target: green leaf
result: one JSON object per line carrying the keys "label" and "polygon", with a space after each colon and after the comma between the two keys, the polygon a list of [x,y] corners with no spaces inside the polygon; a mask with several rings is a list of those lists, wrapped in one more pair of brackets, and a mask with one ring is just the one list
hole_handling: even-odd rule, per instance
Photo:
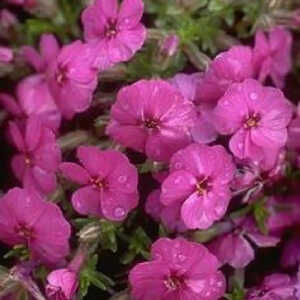
{"label": "green leaf", "polygon": [[108,250],[110,250],[115,253],[118,249],[117,237],[117,233],[119,229],[120,225],[116,223],[110,222],[105,220],[101,220],[100,233],[100,243],[103,249]]}
{"label": "green leaf", "polygon": [[264,198],[258,201],[253,204],[253,212],[256,223],[259,229],[262,233],[266,235],[268,234],[268,230],[266,226],[266,223],[269,217],[269,212],[266,206],[266,202],[267,200],[268,199]]}

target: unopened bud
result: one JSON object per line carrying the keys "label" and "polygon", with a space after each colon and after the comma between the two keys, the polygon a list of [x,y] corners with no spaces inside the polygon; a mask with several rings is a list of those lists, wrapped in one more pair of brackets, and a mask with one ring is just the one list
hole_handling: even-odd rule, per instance
{"label": "unopened bud", "polygon": [[177,52],[179,44],[179,39],[177,35],[172,34],[172,35],[167,36],[163,41],[161,46],[160,49],[161,54],[168,56],[172,56]]}
{"label": "unopened bud", "polygon": [[79,238],[82,243],[90,243],[96,240],[100,236],[101,232],[101,226],[99,222],[95,221],[95,222],[90,223],[85,226],[80,230],[78,234]]}

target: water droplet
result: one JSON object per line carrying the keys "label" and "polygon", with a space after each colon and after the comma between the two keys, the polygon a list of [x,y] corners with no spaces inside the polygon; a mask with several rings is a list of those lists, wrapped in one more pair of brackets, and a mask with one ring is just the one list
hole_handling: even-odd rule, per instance
{"label": "water droplet", "polygon": [[125,18],[124,22],[127,24],[131,21],[127,18]]}
{"label": "water droplet", "polygon": [[251,93],[250,94],[250,99],[252,100],[256,100],[258,97],[257,93],[253,92]]}
{"label": "water droplet", "polygon": [[176,184],[179,184],[181,182],[182,178],[183,177],[179,176],[178,177],[174,179],[174,183]]}
{"label": "water droplet", "polygon": [[115,209],[114,214],[117,218],[120,218],[124,216],[125,214],[125,210],[121,207],[119,207]]}
{"label": "water droplet", "polygon": [[228,101],[224,101],[224,105],[227,106],[229,105],[229,102]]}
{"label": "water droplet", "polygon": [[178,162],[176,162],[175,165],[175,169],[180,169],[182,167],[182,163]]}
{"label": "water droplet", "polygon": [[243,143],[239,143],[238,145],[238,149],[241,150],[243,149]]}
{"label": "water droplet", "polygon": [[124,175],[123,175],[119,177],[118,180],[120,183],[125,183],[127,179],[128,178]]}
{"label": "water droplet", "polygon": [[184,254],[179,254],[178,257],[179,261],[184,262],[186,260],[186,256],[182,255]]}

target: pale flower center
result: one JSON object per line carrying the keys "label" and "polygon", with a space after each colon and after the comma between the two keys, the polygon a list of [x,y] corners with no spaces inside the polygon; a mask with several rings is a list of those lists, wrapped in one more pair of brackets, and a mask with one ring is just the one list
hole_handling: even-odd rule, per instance
{"label": "pale flower center", "polygon": [[106,187],[106,184],[104,180],[99,178],[90,178],[90,181],[92,185],[96,188],[101,190],[102,189]]}
{"label": "pale flower center", "polygon": [[176,276],[172,275],[164,281],[165,286],[170,290],[175,290],[181,287],[182,285],[182,281],[184,281],[180,278]]}
{"label": "pale flower center", "polygon": [[28,240],[33,238],[33,229],[23,224],[19,224],[15,229],[15,231],[19,236],[20,237],[24,238]]}
{"label": "pale flower center", "polygon": [[153,119],[146,119],[144,122],[144,126],[149,129],[154,129],[158,127],[158,121]]}
{"label": "pale flower center", "polygon": [[117,34],[118,33],[117,28],[116,20],[110,20],[109,19],[108,24],[105,30],[105,37],[108,38],[114,38]]}
{"label": "pale flower center", "polygon": [[202,196],[203,195],[204,195],[209,191],[210,187],[210,183],[208,178],[206,177],[202,177],[204,178],[199,179],[197,184],[196,185],[196,190],[198,194]]}
{"label": "pale flower center", "polygon": [[68,67],[65,65],[66,66],[58,65],[57,69],[55,73],[55,78],[56,82],[60,85],[62,85],[66,82],[68,78],[67,77]]}
{"label": "pale flower center", "polygon": [[252,114],[248,117],[244,123],[244,127],[247,129],[256,128],[259,124],[260,118],[259,114],[255,113],[253,114]]}

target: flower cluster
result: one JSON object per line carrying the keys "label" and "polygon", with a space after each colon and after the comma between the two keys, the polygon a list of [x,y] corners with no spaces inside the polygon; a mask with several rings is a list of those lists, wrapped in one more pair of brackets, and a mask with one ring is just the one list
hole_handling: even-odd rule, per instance
{"label": "flower cluster", "polygon": [[299,57],[292,50],[297,48],[297,11],[292,13],[292,1],[253,1],[251,5],[232,1],[207,1],[105,0],[87,1],[4,0],[0,6],[0,124],[3,135],[0,165],[2,169],[0,200],[0,251],[5,254],[0,267],[0,299],[72,300],[89,298],[88,289],[92,285],[99,289],[99,299],[166,300],[300,300],[300,171],[300,108],[298,90],[292,83],[299,82]]}

